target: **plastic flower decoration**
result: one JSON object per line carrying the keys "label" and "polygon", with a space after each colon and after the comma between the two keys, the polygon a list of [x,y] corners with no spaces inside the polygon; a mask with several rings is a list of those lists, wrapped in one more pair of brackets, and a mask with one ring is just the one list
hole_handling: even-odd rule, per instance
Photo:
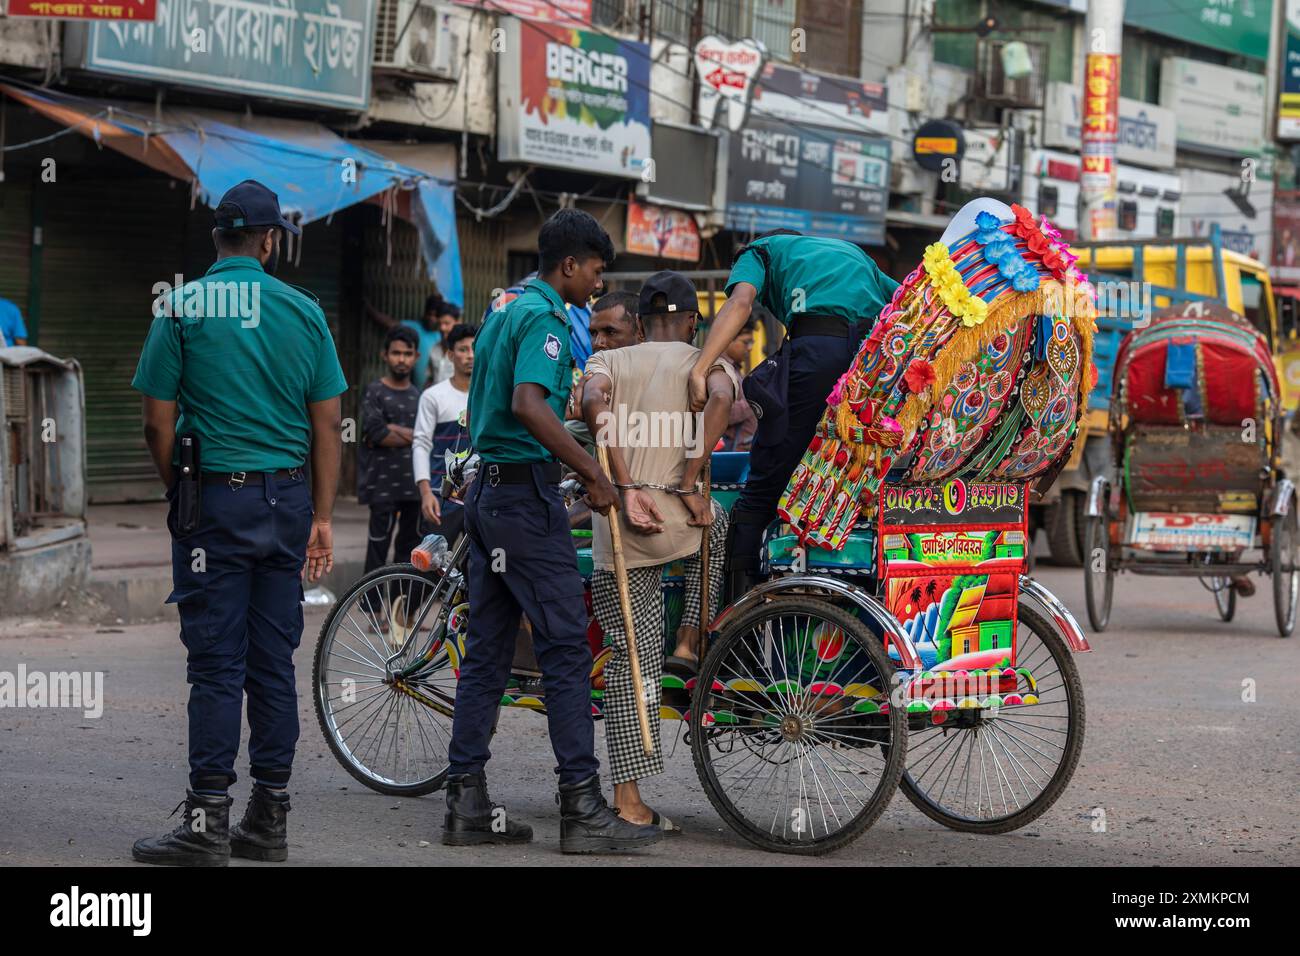
{"label": "plastic flower decoration", "polygon": [[909,390],[914,393],[919,394],[925,391],[929,386],[933,384],[936,378],[935,371],[928,360],[917,358],[910,363],[904,373],[904,379]]}
{"label": "plastic flower decoration", "polygon": [[987,304],[967,289],[956,267],[952,261],[947,246],[940,241],[927,247],[923,257],[924,266],[934,288],[941,298],[950,313],[961,318],[963,326],[972,327],[983,323],[987,315]]}

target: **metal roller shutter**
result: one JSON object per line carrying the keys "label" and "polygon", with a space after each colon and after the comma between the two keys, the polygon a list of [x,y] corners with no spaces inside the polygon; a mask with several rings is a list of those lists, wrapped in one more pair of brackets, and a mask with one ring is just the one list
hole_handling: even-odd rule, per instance
{"label": "metal roller shutter", "polygon": [[164,177],[68,181],[46,186],[40,334],[40,347],[56,355],[76,358],[83,366],[86,391],[87,486],[91,502],[161,497],[161,490],[142,435],[141,397],[129,386],[151,318],[152,289],[157,282],[173,282],[175,274],[184,273],[184,228],[189,213],[187,188]]}
{"label": "metal roller shutter", "polygon": [[30,185],[17,179],[18,173],[14,170],[0,187],[0,296],[13,302],[22,312],[30,333],[32,332],[29,307],[29,279],[32,231],[31,216],[32,195]]}

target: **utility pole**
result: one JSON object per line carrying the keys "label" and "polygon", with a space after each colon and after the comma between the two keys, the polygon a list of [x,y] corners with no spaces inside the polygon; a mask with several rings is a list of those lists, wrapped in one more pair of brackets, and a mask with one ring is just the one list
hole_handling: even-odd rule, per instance
{"label": "utility pole", "polygon": [[1117,166],[1116,153],[1119,130],[1118,108],[1124,0],[1090,0],[1085,21],[1085,57],[1082,90],[1081,180],[1078,231],[1082,241],[1113,239],[1116,230],[1117,182]]}

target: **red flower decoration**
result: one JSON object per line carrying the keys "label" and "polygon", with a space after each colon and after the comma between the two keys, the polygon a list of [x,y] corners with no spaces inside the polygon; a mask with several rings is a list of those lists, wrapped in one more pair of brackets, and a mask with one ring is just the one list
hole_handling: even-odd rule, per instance
{"label": "red flower decoration", "polygon": [[1035,228],[1032,232],[1028,232],[1024,237],[1031,252],[1041,257],[1046,255],[1052,248],[1048,238]]}
{"label": "red flower decoration", "polygon": [[923,359],[915,359],[908,366],[904,374],[904,379],[909,390],[914,393],[920,393],[934,383],[936,377],[933,368],[929,362]]}
{"label": "red flower decoration", "polygon": [[870,351],[875,351],[878,347],[889,327],[892,323],[892,317],[890,318],[882,318],[878,320],[870,335],[866,341],[866,348]]}

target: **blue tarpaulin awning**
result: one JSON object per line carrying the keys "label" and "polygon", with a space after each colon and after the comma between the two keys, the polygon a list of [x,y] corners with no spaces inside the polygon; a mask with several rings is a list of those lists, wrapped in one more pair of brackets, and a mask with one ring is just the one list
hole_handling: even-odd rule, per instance
{"label": "blue tarpaulin awning", "polygon": [[167,107],[151,117],[142,112],[148,107],[62,95],[49,90],[36,91],[0,84],[0,90],[52,119],[167,174],[190,182],[197,201],[214,208],[227,189],[246,179],[256,179],[278,194],[283,212],[303,225],[327,218],[339,210],[364,201],[382,201],[387,209],[408,217],[419,233],[427,272],[444,298],[459,305],[465,304],[455,217],[454,182],[391,160],[316,123]]}

